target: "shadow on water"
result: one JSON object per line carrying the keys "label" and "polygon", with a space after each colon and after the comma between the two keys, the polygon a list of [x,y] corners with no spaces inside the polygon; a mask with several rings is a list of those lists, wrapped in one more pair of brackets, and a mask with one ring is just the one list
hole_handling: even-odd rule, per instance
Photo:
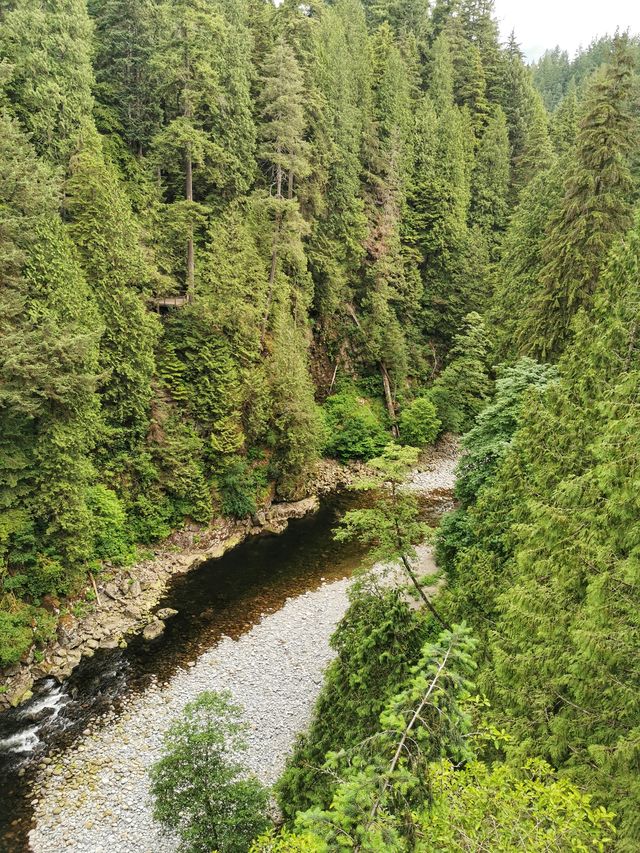
{"label": "shadow on water", "polygon": [[[315,589],[323,583],[349,577],[362,561],[363,548],[355,543],[335,543],[332,532],[345,510],[363,504],[363,494],[346,492],[328,498],[314,515],[290,522],[288,529],[280,535],[263,535],[249,539],[219,559],[207,562],[188,574],[176,576],[158,607],[173,607],[179,613],[168,620],[164,635],[150,644],[137,635],[125,649],[98,650],[93,657],[84,660],[61,686],[47,678],[35,686],[33,699],[23,706],[0,715],[0,852],[19,853],[29,850],[28,835],[32,820],[33,780],[42,762],[50,760],[47,754],[68,748],[90,723],[93,728],[101,724],[101,715],[110,710],[120,711],[131,696],[144,690],[155,681],[166,682],[178,670],[215,645],[224,636],[239,638],[264,616],[278,611],[288,599]],[[450,492],[443,491],[419,502],[425,519],[433,525],[452,504]]]}

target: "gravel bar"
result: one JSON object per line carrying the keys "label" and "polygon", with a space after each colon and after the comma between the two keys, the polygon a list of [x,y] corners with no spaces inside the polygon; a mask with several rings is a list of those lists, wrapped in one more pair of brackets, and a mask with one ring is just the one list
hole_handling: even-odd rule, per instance
{"label": "gravel bar", "polygon": [[[268,616],[237,640],[225,638],[165,683],[158,683],[131,700],[124,713],[110,712],[63,754],[47,758],[33,789],[35,827],[28,838],[35,853],[174,853],[179,841],[152,819],[147,771],[160,755],[163,733],[187,703],[206,690],[228,689],[244,708],[250,728],[245,762],[269,786],[278,778],[297,733],[307,727],[322,681],[324,670],[334,655],[328,641],[347,607],[349,580],[345,578],[288,600],[278,612]],[[411,478],[408,487],[421,492],[442,492],[452,489],[459,448],[452,440],[441,445]],[[419,548],[419,560],[423,574],[435,571],[430,547]]]}
{"label": "gravel bar", "polygon": [[43,770],[35,811],[36,827],[29,835],[34,853],[168,853],[177,849],[177,841],[151,818],[147,774],[149,766],[159,757],[163,732],[180,713],[186,703],[205,690],[230,689],[235,699],[244,706],[250,726],[246,763],[267,784],[273,784],[280,773],[297,732],[305,729],[322,682],[323,672],[333,655],[328,640],[347,607],[348,580],[341,580],[288,601],[280,611],[269,616],[237,640],[226,638],[187,668],[179,671],[167,685],[157,685],[132,701],[125,714],[110,719],[100,730],[83,736],[74,747]]}

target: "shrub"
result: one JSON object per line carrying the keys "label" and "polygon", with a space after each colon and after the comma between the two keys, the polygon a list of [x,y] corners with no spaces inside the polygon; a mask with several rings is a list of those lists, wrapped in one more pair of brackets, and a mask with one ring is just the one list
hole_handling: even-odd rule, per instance
{"label": "shrub", "polygon": [[126,525],[127,520],[125,511],[120,500],[112,490],[101,484],[97,484],[88,489],[87,502],[93,516],[94,550],[95,557],[102,560],[110,560],[117,564],[127,563],[133,557],[133,551]]}
{"label": "shrub", "polygon": [[244,459],[237,457],[227,462],[222,472],[217,479],[221,502],[221,510],[224,515],[236,518],[242,518],[256,512],[256,492],[257,484],[251,470]]}
{"label": "shrub", "polygon": [[254,776],[248,776],[236,757],[246,746],[242,737],[247,727],[240,720],[241,709],[230,701],[230,693],[205,692],[186,706],[182,718],[173,723],[164,738],[164,755],[151,769],[151,791],[154,798],[154,818],[180,834],[182,853],[246,853],[254,838],[266,830],[269,822],[266,816],[268,791]]}
{"label": "shrub", "polygon": [[352,390],[345,390],[328,398],[324,405],[324,410],[328,435],[325,451],[343,461],[353,459],[368,460],[378,455],[389,441],[389,436],[385,428],[381,417],[377,415],[369,402],[356,396]]}
{"label": "shrub", "polygon": [[22,607],[16,612],[10,612],[0,608],[0,666],[9,666],[18,662],[31,645],[33,641],[33,631],[29,623],[30,608]]}
{"label": "shrub", "polygon": [[131,506],[130,511],[130,526],[133,540],[137,542],[147,544],[168,537],[172,531],[172,523],[174,516],[174,510],[168,497],[161,492],[159,488],[153,488],[149,493],[138,496]]}
{"label": "shrub", "polygon": [[416,447],[422,447],[432,444],[440,431],[441,425],[434,403],[428,397],[418,397],[402,411],[399,419],[400,435],[401,439],[404,444]]}

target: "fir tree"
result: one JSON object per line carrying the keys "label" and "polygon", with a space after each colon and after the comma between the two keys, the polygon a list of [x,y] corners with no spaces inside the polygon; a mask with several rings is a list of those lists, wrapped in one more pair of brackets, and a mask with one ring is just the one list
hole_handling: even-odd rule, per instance
{"label": "fir tree", "polygon": [[5,83],[6,95],[11,111],[21,122],[39,153],[55,163],[65,166],[82,124],[91,116],[93,101],[91,92],[94,81],[91,63],[92,28],[84,0],[62,0],[44,8],[40,0],[18,0],[4,13],[0,30],[0,53],[10,69],[9,78]]}
{"label": "fir tree", "polygon": [[537,350],[543,357],[558,356],[569,338],[571,319],[581,307],[590,307],[601,267],[613,242],[629,226],[631,181],[628,159],[635,129],[629,103],[632,69],[632,62],[625,40],[620,38],[610,65],[603,68],[592,81],[583,109],[574,160],[565,183],[564,198],[552,217],[542,252],[545,263],[541,273],[541,287],[533,307],[533,329]]}

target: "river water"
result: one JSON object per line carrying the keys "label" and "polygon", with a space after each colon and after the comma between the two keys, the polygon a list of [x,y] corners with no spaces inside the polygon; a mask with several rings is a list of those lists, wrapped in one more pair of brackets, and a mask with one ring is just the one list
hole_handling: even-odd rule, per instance
{"label": "river water", "polygon": [[[102,716],[122,713],[131,697],[171,678],[181,668],[187,666],[226,637],[238,639],[266,616],[280,610],[287,600],[318,588],[323,584],[349,577],[362,561],[363,551],[356,543],[335,543],[332,533],[342,513],[362,500],[362,495],[344,493],[327,499],[316,514],[291,522],[287,530],[278,536],[260,536],[244,542],[221,558],[207,562],[186,575],[176,576],[159,607],[173,607],[179,613],[168,621],[165,633],[151,644],[135,637],[126,649],[98,650],[93,658],[84,660],[68,680],[59,686],[52,678],[37,684],[32,701],[0,716],[0,850],[14,853],[29,851],[28,834],[33,822],[31,783],[50,755],[71,747],[90,724],[93,731],[100,727]],[[433,494],[424,504],[425,516],[435,520],[450,502],[450,491]]]}

